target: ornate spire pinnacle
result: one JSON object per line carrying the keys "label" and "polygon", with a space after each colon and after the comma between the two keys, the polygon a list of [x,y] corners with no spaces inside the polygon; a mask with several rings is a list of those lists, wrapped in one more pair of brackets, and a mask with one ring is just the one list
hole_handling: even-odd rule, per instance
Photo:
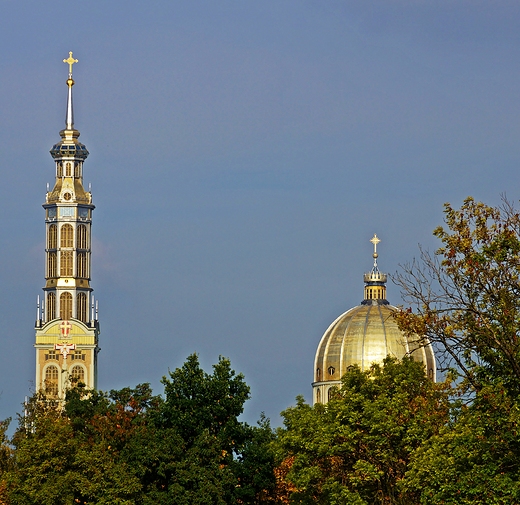
{"label": "ornate spire pinnacle", "polygon": [[370,241],[374,246],[374,251],[373,255],[374,261],[374,268],[377,269],[377,260],[378,256],[377,251],[377,244],[381,242],[381,241],[377,236],[375,233],[373,237]]}
{"label": "ornate spire pinnacle", "polygon": [[379,271],[377,263],[378,254],[377,251],[377,246],[381,241],[375,233],[373,237],[370,241],[373,244],[374,248],[373,256],[374,262],[372,270],[368,273],[364,274],[365,290],[364,303],[368,301],[378,301],[375,303],[388,303],[386,300],[386,287],[387,275]]}
{"label": "ornate spire pinnacle", "polygon": [[72,95],[72,86],[74,85],[74,81],[72,77],[72,72],[73,64],[78,62],[78,60],[73,58],[73,53],[71,50],[69,53],[69,58],[63,60],[63,62],[69,65],[69,69],[68,78],[66,82],[68,87],[68,98],[67,103],[66,122],[65,120],[67,130],[73,130],[74,124],[73,110]]}

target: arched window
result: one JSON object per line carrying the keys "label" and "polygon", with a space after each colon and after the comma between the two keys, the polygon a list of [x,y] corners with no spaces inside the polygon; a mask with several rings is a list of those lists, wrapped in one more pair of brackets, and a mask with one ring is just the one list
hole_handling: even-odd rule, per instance
{"label": "arched window", "polygon": [[50,292],[47,296],[47,321],[50,321],[56,318],[56,296],[54,292]]}
{"label": "arched window", "polygon": [[66,165],[66,177],[71,177],[72,167],[70,162],[67,162]]}
{"label": "arched window", "polygon": [[82,278],[88,278],[87,271],[87,266],[86,253],[84,252],[80,252],[78,253],[77,254],[77,271],[76,273],[77,277]]}
{"label": "arched window", "polygon": [[72,248],[73,246],[73,229],[72,225],[68,224],[66,224],[61,227],[61,247],[64,248]]}
{"label": "arched window", "polygon": [[57,164],[57,177],[63,177],[63,173],[62,164],[63,163],[59,162]]}
{"label": "arched window", "polygon": [[63,292],[60,297],[60,318],[63,320],[68,320],[72,318],[72,295],[68,292]]}
{"label": "arched window", "polygon": [[57,256],[56,252],[49,252],[48,255],[48,273],[47,277],[49,278],[53,278],[57,277]]}
{"label": "arched window", "polygon": [[316,391],[316,401],[317,403],[321,403],[321,392],[319,388]]}
{"label": "arched window", "polygon": [[48,249],[56,249],[57,247],[57,224],[53,224],[49,226],[48,235]]}
{"label": "arched window", "polygon": [[87,228],[84,224],[80,224],[78,227],[78,249],[86,249],[87,247]]}
{"label": "arched window", "polygon": [[85,293],[79,293],[77,296],[77,319],[78,319],[84,322],[87,322],[87,297]]}
{"label": "arched window", "polygon": [[319,381],[321,380],[321,372],[320,368],[317,368],[316,373],[316,380]]}
{"label": "arched window", "polygon": [[77,381],[84,382],[85,380],[85,372],[83,367],[79,365],[74,365],[76,366],[73,366],[70,373],[71,377],[77,380]]}
{"label": "arched window", "polygon": [[73,275],[73,251],[60,251],[60,275],[63,276],[69,276],[69,277]]}
{"label": "arched window", "polygon": [[51,396],[58,396],[58,382],[59,372],[57,366],[51,365],[46,368],[45,375],[44,388],[46,393]]}
{"label": "arched window", "polygon": [[329,375],[333,376],[335,372],[335,368],[333,366],[329,366],[328,371]]}
{"label": "arched window", "polygon": [[74,175],[76,178],[80,178],[81,177],[80,172],[80,164],[81,163],[77,162],[74,167]]}
{"label": "arched window", "polygon": [[328,400],[329,401],[331,400],[332,396],[332,387],[329,387],[327,392]]}

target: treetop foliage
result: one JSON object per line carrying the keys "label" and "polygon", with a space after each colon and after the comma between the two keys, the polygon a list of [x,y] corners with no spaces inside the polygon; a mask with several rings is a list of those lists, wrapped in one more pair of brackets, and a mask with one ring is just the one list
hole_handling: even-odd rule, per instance
{"label": "treetop foliage", "polygon": [[[272,429],[264,418],[256,428],[238,420],[250,391],[242,375],[231,370],[230,361],[221,357],[210,375],[201,369],[196,355],[190,355],[183,366],[163,378],[164,396],[154,396],[148,383],[108,393],[88,390],[80,382],[68,390],[64,403],[53,402],[40,393],[30,399],[12,441],[13,453],[0,453],[0,499],[10,504],[145,504],[210,504],[257,503],[259,495],[266,494],[274,486],[273,457],[268,447],[272,437]],[[2,449],[9,449],[4,436]]]}
{"label": "treetop foliage", "polygon": [[405,332],[420,335],[434,344],[442,368],[455,367],[473,389],[480,389],[497,378],[514,394],[520,394],[520,215],[506,199],[500,207],[491,207],[467,197],[460,209],[455,209],[449,204],[445,204],[445,227],[439,227],[433,232],[443,243],[434,255],[422,250],[420,260],[404,266],[396,276],[396,282],[401,288],[404,300],[414,308],[397,314],[398,323]]}

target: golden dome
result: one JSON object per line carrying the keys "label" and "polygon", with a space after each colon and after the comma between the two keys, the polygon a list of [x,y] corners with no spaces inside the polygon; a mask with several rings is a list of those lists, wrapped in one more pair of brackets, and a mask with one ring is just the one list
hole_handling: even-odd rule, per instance
{"label": "golden dome", "polygon": [[[436,367],[434,354],[431,345],[420,344],[417,339],[407,338],[399,329],[392,315],[398,309],[390,305],[386,298],[386,275],[379,272],[377,265],[377,254],[374,250],[374,266],[371,272],[364,274],[365,288],[364,287],[365,298],[360,305],[353,308],[340,315],[329,327],[324,334],[318,346],[315,358],[313,390],[314,403],[327,403],[330,388],[335,385],[339,387],[341,378],[351,366],[357,365],[363,370],[368,370],[373,363],[381,363],[388,355],[401,359],[407,355],[425,364],[426,372],[431,379],[435,381]],[[374,235],[372,242],[375,248],[380,240]]]}

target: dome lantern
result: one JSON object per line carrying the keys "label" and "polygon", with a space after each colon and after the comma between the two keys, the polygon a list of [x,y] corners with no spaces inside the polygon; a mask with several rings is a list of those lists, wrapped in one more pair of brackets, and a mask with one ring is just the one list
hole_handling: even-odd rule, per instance
{"label": "dome lantern", "polygon": [[362,304],[369,304],[373,302],[383,304],[388,304],[386,297],[386,289],[387,275],[379,271],[377,263],[378,254],[377,251],[377,244],[381,242],[375,233],[373,237],[370,241],[374,247],[374,252],[373,254],[374,262],[372,270],[368,273],[364,274],[364,281],[365,285],[364,292],[364,299]]}

